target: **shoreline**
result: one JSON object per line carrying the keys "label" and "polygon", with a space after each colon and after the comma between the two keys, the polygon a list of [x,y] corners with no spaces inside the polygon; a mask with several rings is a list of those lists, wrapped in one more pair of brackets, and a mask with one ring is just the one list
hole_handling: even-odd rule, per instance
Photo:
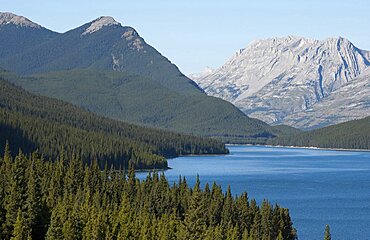
{"label": "shoreline", "polygon": [[285,148],[289,148],[306,149],[319,150],[338,151],[344,151],[363,152],[370,152],[370,149],[355,149],[337,148],[329,148],[315,147],[313,146],[309,147],[297,146],[292,145],[288,146],[280,145],[270,145],[252,144],[226,144],[226,146],[255,146],[268,147]]}

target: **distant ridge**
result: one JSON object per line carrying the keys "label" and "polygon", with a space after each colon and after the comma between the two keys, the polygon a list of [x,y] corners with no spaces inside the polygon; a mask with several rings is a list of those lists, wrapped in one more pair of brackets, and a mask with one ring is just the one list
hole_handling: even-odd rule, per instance
{"label": "distant ridge", "polygon": [[[0,52],[11,50],[13,54],[0,55],[0,67],[32,78],[13,79],[13,82],[32,92],[64,100],[104,116],[137,124],[190,134],[227,139],[224,141],[263,142],[270,138],[281,134],[281,130],[273,128],[259,120],[249,118],[232,104],[217,98],[207,96],[197,84],[180,72],[178,68],[143,39],[134,28],[122,25],[109,16],[102,16],[81,26],[61,34],[51,32],[42,28],[44,32],[31,35],[22,28],[14,28],[10,29],[15,38],[8,39],[8,28],[0,29],[5,42],[14,42],[16,47],[0,45]],[[34,44],[26,44],[22,50],[18,48],[23,42],[28,41],[31,36],[35,38]]]}
{"label": "distant ridge", "polygon": [[370,116],[365,118],[354,120],[318,129],[306,132],[302,132],[288,136],[283,137],[272,140],[271,143],[280,145],[289,146],[316,147],[324,148],[345,149],[366,149],[370,150]]}
{"label": "distant ridge", "polygon": [[[257,118],[274,125],[285,124],[304,129],[311,129],[367,116],[369,111],[370,95],[364,97],[370,88],[370,80],[366,74],[370,64],[370,52],[356,48],[349,40],[341,37],[326,39],[322,41],[294,36],[288,36],[254,41],[245,48],[238,51],[220,68],[201,74],[191,76],[209,95],[219,97],[233,103],[249,116]],[[345,87],[351,97],[345,102],[336,92],[342,91]],[[359,94],[360,89],[348,87],[353,83],[361,85],[358,81],[362,81],[362,90],[366,92]],[[344,113],[341,109],[351,108],[354,104],[358,105],[354,111]],[[327,99],[331,99],[330,107],[323,107]],[[330,98],[337,95],[336,99]],[[339,106],[339,102],[344,105]]]}

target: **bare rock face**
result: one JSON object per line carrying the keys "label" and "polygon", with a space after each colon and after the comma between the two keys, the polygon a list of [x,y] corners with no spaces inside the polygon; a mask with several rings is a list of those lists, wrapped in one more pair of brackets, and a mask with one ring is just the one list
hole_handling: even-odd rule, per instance
{"label": "bare rock face", "polygon": [[102,16],[92,22],[90,26],[81,34],[83,35],[90,34],[98,31],[104,27],[107,26],[117,25],[121,26],[122,25],[118,22],[114,20],[115,19],[109,16]]}
{"label": "bare rock face", "polygon": [[[301,128],[313,128],[350,120],[354,118],[367,116],[369,111],[370,95],[361,97],[361,101],[366,103],[354,113],[350,111],[341,116],[342,109],[349,108],[358,100],[347,101],[339,96],[345,92],[349,95],[363,95],[358,93],[359,89],[354,85],[369,88],[370,78],[364,75],[370,65],[370,52],[364,51],[357,48],[349,41],[343,38],[331,38],[321,41],[292,36],[282,38],[273,38],[253,42],[245,48],[239,51],[220,68],[202,74],[192,75],[193,80],[210,95],[222,98],[233,103],[248,115],[262,120],[271,124],[288,124]],[[332,106],[329,112],[322,106]],[[342,105],[340,109],[338,105],[339,101]]]}
{"label": "bare rock face", "polygon": [[23,27],[41,28],[41,26],[37,24],[22,16],[19,16],[12,13],[4,12],[0,12],[0,25],[4,25],[11,24],[17,25]]}

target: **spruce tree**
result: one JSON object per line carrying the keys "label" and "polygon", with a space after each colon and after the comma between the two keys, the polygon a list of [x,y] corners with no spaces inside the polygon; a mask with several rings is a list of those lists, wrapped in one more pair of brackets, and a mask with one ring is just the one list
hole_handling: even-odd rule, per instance
{"label": "spruce tree", "polygon": [[234,208],[233,204],[234,204],[233,198],[231,193],[231,189],[230,185],[229,185],[227,190],[223,206],[222,213],[222,220],[225,226],[229,223],[229,222],[234,220]]}
{"label": "spruce tree", "polygon": [[66,206],[61,202],[60,201],[54,209],[51,216],[50,225],[47,232],[46,237],[47,240],[62,240],[64,239],[63,232],[63,227],[66,217]]}
{"label": "spruce tree", "polygon": [[326,225],[325,229],[324,240],[331,240],[331,236],[330,229],[329,225]]}
{"label": "spruce tree", "polygon": [[187,211],[184,221],[184,227],[183,231],[185,232],[185,238],[191,240],[202,239],[205,237],[205,233],[207,228],[206,221],[206,207],[202,198],[202,193],[200,187],[199,177],[198,177],[195,185],[193,191],[190,202],[189,208]]}
{"label": "spruce tree", "polygon": [[134,218],[133,219],[130,202],[128,196],[125,194],[123,194],[121,203],[121,207],[117,224],[121,227],[119,227],[118,235],[118,239],[129,239],[133,237],[133,231],[132,226]]}
{"label": "spruce tree", "polygon": [[283,236],[281,231],[279,229],[278,235],[276,239],[277,240],[284,240]]}
{"label": "spruce tree", "polygon": [[24,204],[26,199],[26,191],[27,187],[26,174],[26,165],[27,160],[25,156],[20,151],[15,160],[13,165],[11,169],[11,174],[9,175],[10,179],[10,184],[7,195],[5,199],[6,203],[5,204],[6,215],[5,228],[4,235],[7,240],[13,231],[13,227],[16,221],[18,209],[20,209],[23,211]]}
{"label": "spruce tree", "polygon": [[272,229],[271,225],[272,219],[272,213],[270,204],[266,201],[268,200],[264,200],[261,207],[261,226],[262,236],[262,240],[270,240],[272,235],[271,233]]}
{"label": "spruce tree", "polygon": [[23,214],[21,209],[19,209],[17,215],[16,222],[15,222],[12,235],[11,240],[21,240],[30,239],[31,237],[30,231],[27,226],[24,219]]}
{"label": "spruce tree", "polygon": [[40,234],[44,233],[42,217],[42,198],[41,191],[40,180],[39,176],[36,171],[36,162],[35,155],[33,155],[31,164],[28,169],[28,173],[27,194],[26,192],[27,197],[25,205],[26,209],[26,219],[25,223],[32,231],[32,235],[33,239],[39,239]]}
{"label": "spruce tree", "polygon": [[250,231],[250,236],[248,237],[252,240],[254,240],[261,239],[262,237],[261,220],[261,216],[259,212],[257,212],[254,218],[254,221],[252,227]]}

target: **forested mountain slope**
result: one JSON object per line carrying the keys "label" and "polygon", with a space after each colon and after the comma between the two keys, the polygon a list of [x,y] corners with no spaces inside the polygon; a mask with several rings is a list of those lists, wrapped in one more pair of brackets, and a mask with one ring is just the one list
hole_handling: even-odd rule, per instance
{"label": "forested mountain slope", "polygon": [[0,148],[4,148],[6,140],[9,141],[13,153],[17,153],[19,147],[29,153],[39,148],[46,157],[55,157],[63,147],[69,152],[73,151],[87,161],[97,158],[103,166],[106,162],[117,167],[128,167],[131,163],[137,168],[167,168],[167,163],[164,157],[172,157],[185,154],[204,154],[227,153],[224,145],[216,140],[189,136],[137,126],[105,118],[92,113],[62,101],[31,94],[9,83],[5,80],[15,76],[11,73],[3,71],[0,74],[0,131]]}
{"label": "forested mountain slope", "polygon": [[13,56],[26,50],[42,43],[49,40],[58,35],[58,33],[54,32],[43,27],[37,24],[32,22],[27,18],[10,13],[0,13],[0,58],[4,58],[8,57]]}
{"label": "forested mountain slope", "polygon": [[297,146],[312,147],[333,148],[356,149],[370,149],[370,116],[365,118],[346,122],[322,128],[296,134],[275,139],[271,141],[273,144],[286,145]]}
{"label": "forested mountain slope", "polygon": [[[102,17],[65,33],[59,34],[50,39],[28,47],[13,55],[0,58],[0,66],[23,75],[35,75],[34,80],[24,79],[18,82],[16,78],[9,79],[32,92],[58,98],[86,108],[96,113],[121,120],[148,126],[162,128],[184,133],[256,142],[264,141],[270,137],[274,137],[278,132],[263,122],[258,120],[249,118],[233,105],[220,99],[208,96],[191,80],[182,74],[178,68],[151,46],[144,41],[132,27],[123,26],[110,17]],[[28,37],[21,34],[21,27],[18,41],[23,41]]]}
{"label": "forested mountain slope", "polygon": [[183,95],[153,82],[148,78],[123,72],[87,70],[78,69],[69,71],[55,72],[35,75],[31,78],[11,77],[11,81],[33,92],[67,101],[104,116],[133,123],[192,134],[215,137],[234,137],[256,141],[256,136],[261,136],[261,139],[273,136],[274,129],[259,120],[251,119],[247,117],[231,104],[213,97],[206,97],[202,95]]}

